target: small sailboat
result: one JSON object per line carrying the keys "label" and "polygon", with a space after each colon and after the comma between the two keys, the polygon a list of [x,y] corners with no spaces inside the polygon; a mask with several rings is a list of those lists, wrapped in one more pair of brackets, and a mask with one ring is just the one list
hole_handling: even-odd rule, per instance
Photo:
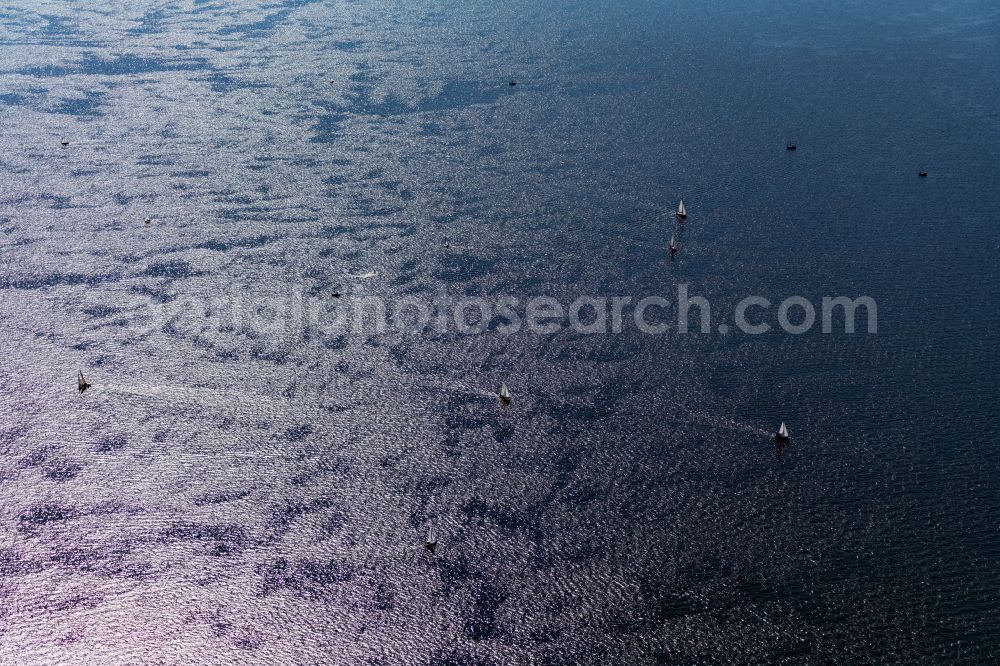
{"label": "small sailboat", "polygon": [[435,555],[436,551],[437,544],[437,540],[435,532],[433,526],[430,526],[425,541],[424,547],[431,555]]}
{"label": "small sailboat", "polygon": [[678,249],[678,245],[675,234],[672,234],[669,244],[668,249],[670,256],[673,257],[677,253]]}
{"label": "small sailboat", "polygon": [[788,143],[786,146],[786,150],[790,151],[794,151],[797,149],[797,145],[794,143]]}
{"label": "small sailboat", "polygon": [[502,382],[498,394],[498,396],[502,404],[506,405],[510,404],[512,397],[511,393],[505,382]]}
{"label": "small sailboat", "polygon": [[67,138],[63,137],[60,142],[63,147],[69,146],[70,142]]}
{"label": "small sailboat", "polygon": [[686,209],[683,200],[681,200],[677,209],[676,214],[677,218],[682,221],[687,217]]}
{"label": "small sailboat", "polygon": [[782,421],[778,430],[774,435],[774,439],[780,444],[786,444],[790,442],[790,435],[787,427],[785,423]]}
{"label": "small sailboat", "polygon": [[144,218],[144,224],[147,225],[151,224],[152,220],[152,218],[148,216]]}
{"label": "small sailboat", "polygon": [[86,380],[82,370],[78,370],[78,389],[80,394],[92,386]]}

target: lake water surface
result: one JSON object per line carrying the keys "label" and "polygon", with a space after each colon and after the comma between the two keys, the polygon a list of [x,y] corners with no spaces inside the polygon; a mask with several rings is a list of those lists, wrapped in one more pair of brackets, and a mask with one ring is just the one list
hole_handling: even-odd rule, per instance
{"label": "lake water surface", "polygon": [[[50,2],[0,7],[0,664],[421,664],[992,663],[1000,659],[1000,388],[1000,263],[1000,8],[988,1],[847,3],[741,2],[410,2]],[[711,302],[710,333],[578,332],[505,332],[491,319],[483,332],[339,330],[330,322],[359,303],[510,298],[677,297],[679,285]],[[797,336],[779,329],[776,305],[788,297],[870,297],[877,305],[878,332],[811,329]],[[773,330],[750,336],[734,325],[735,304],[749,295],[770,299],[775,307],[751,312]],[[689,207],[674,260],[665,254],[680,197]],[[778,450],[769,434],[784,419],[793,443]],[[515,397],[505,409],[493,395],[504,380]],[[421,549],[430,526],[439,540],[435,558]],[[74,377],[81,367],[93,387],[79,396]]]}

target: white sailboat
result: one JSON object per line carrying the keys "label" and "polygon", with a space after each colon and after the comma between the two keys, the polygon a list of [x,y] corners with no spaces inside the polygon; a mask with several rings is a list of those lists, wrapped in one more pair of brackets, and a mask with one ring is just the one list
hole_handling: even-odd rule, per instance
{"label": "white sailboat", "polygon": [[431,555],[435,555],[437,544],[437,540],[435,532],[433,526],[430,526],[426,537],[424,547]]}
{"label": "white sailboat", "polygon": [[675,234],[672,234],[668,248],[670,256],[672,256],[676,254],[678,250],[678,246]]}
{"label": "white sailboat", "polygon": [[685,206],[683,200],[680,201],[676,214],[677,217],[681,220],[685,219],[687,215]]}
{"label": "white sailboat", "polygon": [[773,437],[780,443],[788,443],[790,440],[790,434],[788,429],[785,423],[781,421],[780,427]]}
{"label": "white sailboat", "polygon": [[499,391],[498,395],[500,400],[503,404],[509,404],[511,400],[512,396],[505,382],[502,382]]}

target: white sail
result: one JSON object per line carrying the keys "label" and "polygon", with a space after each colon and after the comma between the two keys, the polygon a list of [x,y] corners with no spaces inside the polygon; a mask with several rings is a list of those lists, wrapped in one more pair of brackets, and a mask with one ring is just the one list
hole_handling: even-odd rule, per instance
{"label": "white sail", "polygon": [[778,434],[780,437],[787,438],[789,437],[789,432],[785,423],[782,422],[778,431]]}
{"label": "white sail", "polygon": [[509,401],[512,397],[510,392],[505,382],[502,382],[499,391],[499,397],[504,400]]}
{"label": "white sail", "polygon": [[426,537],[424,547],[432,556],[436,554],[437,541],[433,526],[430,526]]}
{"label": "white sail", "polygon": [[681,200],[678,207],[677,211],[677,215],[681,217],[687,216],[686,215],[686,211],[685,206],[683,200]]}
{"label": "white sail", "polygon": [[672,234],[669,245],[670,250],[671,249],[676,249],[677,246],[676,239],[675,235]]}

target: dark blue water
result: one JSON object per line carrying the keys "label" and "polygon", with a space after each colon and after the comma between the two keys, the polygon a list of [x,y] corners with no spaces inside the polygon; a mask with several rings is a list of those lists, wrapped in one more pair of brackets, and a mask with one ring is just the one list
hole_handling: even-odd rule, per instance
{"label": "dark blue water", "polygon": [[[0,8],[0,520],[0,664],[404,664],[991,663],[1000,658],[1000,464],[997,459],[1000,206],[1000,9],[988,2],[791,3],[787,2],[392,3],[299,1],[279,3],[21,3]],[[336,329],[329,323],[364,299],[486,298],[675,297],[680,284],[712,304],[710,333],[572,332],[506,334],[492,318],[481,334]],[[879,332],[812,329],[798,336],[780,331],[774,312],[786,297],[872,297]],[[748,295],[770,299],[767,335],[737,331],[734,307]],[[782,419],[793,431],[792,445],[779,450],[769,435]],[[431,525],[439,538],[435,558],[420,548]],[[690,215],[679,231],[671,212],[683,197]],[[504,380],[515,396],[504,409],[493,394]],[[94,387],[79,396],[73,378],[81,367]],[[677,232],[682,251],[671,261],[664,248]]]}

